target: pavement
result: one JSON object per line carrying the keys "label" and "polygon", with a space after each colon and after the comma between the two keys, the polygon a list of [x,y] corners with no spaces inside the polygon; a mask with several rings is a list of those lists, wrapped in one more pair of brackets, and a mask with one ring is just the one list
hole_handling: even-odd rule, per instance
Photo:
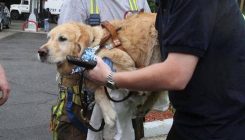
{"label": "pavement", "polygon": [[0,107],[0,140],[51,140],[51,134],[49,130],[50,109],[53,104],[55,104],[58,91],[57,84],[55,79],[56,71],[56,67],[51,65],[40,63],[37,59],[37,51],[39,47],[47,41],[46,33],[41,30],[39,32],[33,33],[24,32],[21,27],[21,26],[24,21],[13,21],[9,29],[4,29],[0,34],[0,64],[2,64],[5,69],[11,88],[11,94],[8,101],[4,105]]}
{"label": "pavement", "polygon": [[[51,134],[48,130],[49,127],[50,111],[51,106],[56,103],[56,99],[58,91],[57,84],[55,80],[56,70],[55,66],[41,63],[37,61],[36,54],[38,48],[47,41],[46,34],[48,34],[41,29],[36,32],[29,32],[23,31],[22,26],[25,21],[13,21],[9,29],[4,29],[0,34],[0,62],[4,67],[11,86],[11,95],[8,101],[5,105],[0,107],[0,140],[51,140]],[[153,136],[155,137],[143,138],[142,140],[166,140],[166,135]],[[51,28],[55,27],[55,24],[51,24]]]}

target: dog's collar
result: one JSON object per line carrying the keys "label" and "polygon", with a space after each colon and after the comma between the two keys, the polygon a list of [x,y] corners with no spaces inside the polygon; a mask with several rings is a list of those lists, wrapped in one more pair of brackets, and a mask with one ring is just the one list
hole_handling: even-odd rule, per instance
{"label": "dog's collar", "polygon": [[59,84],[63,85],[64,83],[63,84],[64,79],[70,79],[75,80],[78,82],[76,83],[78,86],[81,77],[80,76],[79,74],[63,74],[57,73],[56,76],[56,80]]}
{"label": "dog's collar", "polygon": [[61,74],[58,72],[57,71],[56,77],[56,81],[57,81],[61,78],[75,79],[80,79],[80,76],[79,78],[75,78],[79,76],[79,74]]}

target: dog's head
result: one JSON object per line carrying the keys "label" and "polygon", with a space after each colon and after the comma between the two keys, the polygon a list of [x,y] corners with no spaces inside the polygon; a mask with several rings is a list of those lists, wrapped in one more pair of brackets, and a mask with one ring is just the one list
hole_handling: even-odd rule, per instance
{"label": "dog's head", "polygon": [[86,25],[78,23],[67,23],[58,26],[51,30],[48,34],[48,42],[39,48],[38,52],[38,56],[40,61],[45,62],[57,64],[61,64],[65,62],[66,62],[66,57],[67,55],[78,56],[83,52],[84,48],[95,45],[99,41],[95,41],[98,36],[104,36],[102,35],[98,35],[98,30],[97,32],[96,27],[93,27]]}

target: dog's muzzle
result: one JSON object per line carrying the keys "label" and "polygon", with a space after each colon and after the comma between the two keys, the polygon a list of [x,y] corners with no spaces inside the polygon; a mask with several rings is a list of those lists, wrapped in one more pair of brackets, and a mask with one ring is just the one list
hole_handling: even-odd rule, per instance
{"label": "dog's muzzle", "polygon": [[46,59],[47,61],[48,51],[48,50],[44,48],[40,48],[38,51],[38,54],[41,61],[44,62]]}

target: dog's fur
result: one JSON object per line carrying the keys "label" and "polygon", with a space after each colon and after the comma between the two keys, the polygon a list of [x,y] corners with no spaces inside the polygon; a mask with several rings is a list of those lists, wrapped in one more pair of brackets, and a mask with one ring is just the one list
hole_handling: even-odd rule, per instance
{"label": "dog's fur", "polygon": [[[147,66],[151,64],[156,63],[161,61],[160,56],[160,49],[158,43],[157,36],[157,32],[155,29],[155,21],[156,15],[149,13],[140,13],[140,14],[131,16],[124,20],[119,20],[110,22],[117,28],[122,28],[118,31],[118,35],[123,47],[126,51],[116,48],[110,49],[102,49],[97,55],[103,58],[104,57],[108,57],[113,61],[114,67],[117,71],[128,71],[137,69],[136,66]],[[48,35],[49,39],[47,43],[42,46],[39,51],[46,54],[44,55],[40,55],[40,61],[47,62],[57,64],[57,68],[58,72],[62,75],[66,75],[70,74],[72,69],[75,65],[69,64],[66,60],[66,55],[80,56],[83,51],[85,47],[93,47],[99,44],[101,40],[107,32],[107,31],[100,26],[92,27],[88,25],[77,23],[65,23],[67,24],[60,25],[51,30]],[[116,117],[116,114],[110,102],[106,96],[104,92],[103,87],[99,87],[94,83],[88,85],[91,89],[95,90],[95,97],[96,103],[98,103],[101,109],[106,123],[110,126],[114,126]],[[152,105],[161,92],[150,94],[153,92],[143,91],[138,93],[143,96],[142,92],[143,94],[148,96],[144,96],[144,100],[138,105],[148,102],[148,107],[143,107],[149,110]],[[65,79],[63,82],[64,86],[72,86],[78,84],[77,78],[72,79]],[[111,43],[110,39],[107,44]]]}

